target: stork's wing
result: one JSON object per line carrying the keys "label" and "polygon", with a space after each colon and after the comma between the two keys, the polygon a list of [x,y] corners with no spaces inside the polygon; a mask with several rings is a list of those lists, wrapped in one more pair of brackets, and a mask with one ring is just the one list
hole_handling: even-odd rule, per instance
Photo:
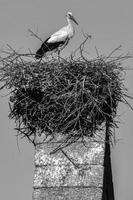
{"label": "stork's wing", "polygon": [[60,42],[65,41],[68,37],[68,33],[66,27],[63,27],[63,28],[51,35],[51,36],[47,42],[50,43]]}

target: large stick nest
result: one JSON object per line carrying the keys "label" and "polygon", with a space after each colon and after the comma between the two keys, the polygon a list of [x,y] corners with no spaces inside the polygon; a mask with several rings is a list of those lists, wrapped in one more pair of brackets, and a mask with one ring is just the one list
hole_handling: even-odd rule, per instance
{"label": "large stick nest", "polygon": [[10,112],[9,117],[15,119],[16,124],[16,128],[21,136],[25,136],[36,145],[36,138],[42,135],[46,136],[50,135],[54,136],[54,133],[60,133],[66,137],[66,142],[74,141],[85,136],[90,137],[94,136],[104,122],[108,122],[112,126],[116,126],[115,119],[114,121],[117,111],[118,103],[121,102],[128,103],[126,99],[127,95],[127,91],[123,85],[124,71],[122,64],[123,59],[128,59],[127,55],[123,56],[113,57],[112,54],[116,51],[114,51],[108,56],[97,56],[96,59],[90,60],[83,55],[84,54],[83,43],[78,50],[80,55],[78,58],[72,55],[66,59],[59,58],[61,60],[53,59],[49,61],[35,61],[33,58],[32,61],[26,61],[27,55],[19,54],[13,50],[6,57],[1,59],[2,66],[0,73],[1,80],[4,84],[2,88],[10,89],[10,100],[9,98]]}

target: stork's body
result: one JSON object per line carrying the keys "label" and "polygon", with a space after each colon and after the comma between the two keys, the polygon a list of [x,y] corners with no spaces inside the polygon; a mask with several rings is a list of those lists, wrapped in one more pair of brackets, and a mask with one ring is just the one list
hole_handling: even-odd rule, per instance
{"label": "stork's body", "polygon": [[68,25],[64,27],[50,36],[51,37],[47,38],[41,46],[36,53],[35,58],[38,59],[42,58],[46,52],[52,51],[55,50],[59,52],[61,50],[68,44],[69,40],[73,37],[75,32],[74,27],[72,23],[73,20],[76,24],[78,24],[72,15],[73,14],[69,12],[68,11],[67,16]]}

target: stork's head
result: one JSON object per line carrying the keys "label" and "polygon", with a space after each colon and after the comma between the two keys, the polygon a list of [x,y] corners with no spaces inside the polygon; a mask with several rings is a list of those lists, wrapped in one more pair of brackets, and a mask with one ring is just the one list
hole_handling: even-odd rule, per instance
{"label": "stork's head", "polygon": [[67,18],[71,20],[78,25],[78,23],[73,16],[71,12],[68,12],[66,15]]}

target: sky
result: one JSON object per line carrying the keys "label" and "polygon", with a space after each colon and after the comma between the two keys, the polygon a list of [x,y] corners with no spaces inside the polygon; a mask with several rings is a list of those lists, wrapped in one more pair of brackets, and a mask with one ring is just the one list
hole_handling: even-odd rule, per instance
{"label": "sky", "polygon": [[[34,54],[40,46],[40,41],[33,37],[31,35],[28,30],[29,29],[36,33],[44,40],[51,34],[66,24],[65,15],[67,11],[71,11],[79,23],[79,27],[75,27],[76,32],[75,36],[68,45],[62,52],[62,56],[67,56],[80,45],[84,38],[83,33],[92,34],[92,39],[85,45],[91,59],[96,56],[95,47],[96,46],[100,54],[104,54],[108,55],[113,49],[122,44],[122,52],[129,52],[133,54],[133,23],[132,25],[133,14],[132,10],[133,6],[133,0],[59,0],[0,0],[0,50],[6,49],[8,44],[15,49],[25,53],[29,52],[29,48]],[[28,200],[32,199],[32,191],[34,171],[34,149],[32,145],[28,143],[26,139],[22,139],[17,141],[14,121],[8,119],[9,110],[8,105],[8,98],[7,93],[4,91],[0,93],[0,132],[1,136],[0,145],[0,199],[5,200],[9,199],[14,200]],[[120,104],[118,111],[120,123],[119,127],[116,131],[117,144],[112,149],[112,164],[115,195],[115,200],[133,200],[133,194],[132,189],[133,187],[133,172],[132,174],[133,164],[132,154],[133,152],[133,136],[132,132],[133,128],[133,111],[126,106]],[[125,79],[125,84],[131,94],[133,92],[133,72],[128,70]],[[133,59],[123,64],[132,67]],[[133,101],[129,102],[133,105]]]}

